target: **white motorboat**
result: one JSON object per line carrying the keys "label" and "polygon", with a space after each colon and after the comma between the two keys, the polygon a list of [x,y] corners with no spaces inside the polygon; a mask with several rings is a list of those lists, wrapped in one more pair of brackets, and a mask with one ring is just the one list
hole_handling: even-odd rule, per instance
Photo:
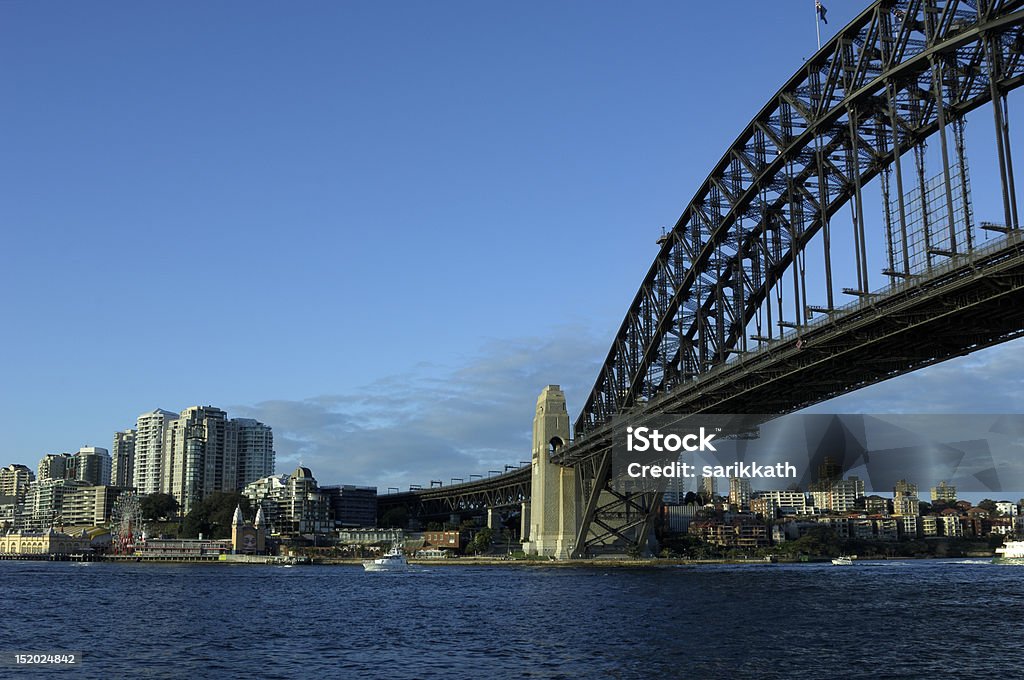
{"label": "white motorboat", "polygon": [[832,564],[842,566],[853,566],[853,557],[849,556],[841,556],[832,559]]}
{"label": "white motorboat", "polygon": [[379,558],[362,562],[364,570],[368,572],[385,572],[405,571],[409,570],[409,565],[400,547],[395,543],[386,554]]}
{"label": "white motorboat", "polygon": [[999,563],[1020,564],[1024,564],[1024,540],[1013,540],[1011,541],[1005,541],[1003,546],[997,547],[995,551],[996,555],[994,562]]}

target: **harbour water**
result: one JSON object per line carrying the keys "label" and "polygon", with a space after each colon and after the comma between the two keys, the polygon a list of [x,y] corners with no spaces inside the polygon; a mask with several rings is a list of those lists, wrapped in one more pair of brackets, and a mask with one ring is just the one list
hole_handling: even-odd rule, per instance
{"label": "harbour water", "polygon": [[84,655],[78,670],[0,668],[5,678],[66,673],[68,677],[211,678],[369,678],[740,678],[1019,677],[1024,664],[1021,616],[1024,611],[1024,567],[994,565],[985,560],[859,561],[849,568],[823,564],[708,565],[655,568],[572,568],[437,566],[410,573],[366,573],[352,566],[259,566],[14,562],[0,562],[0,652],[80,650]]}

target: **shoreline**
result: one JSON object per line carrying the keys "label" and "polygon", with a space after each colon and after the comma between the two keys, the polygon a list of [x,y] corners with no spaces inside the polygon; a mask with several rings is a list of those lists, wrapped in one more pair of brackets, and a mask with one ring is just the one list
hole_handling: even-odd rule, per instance
{"label": "shoreline", "polygon": [[[740,559],[622,558],[598,558],[567,560],[517,559],[466,557],[442,559],[408,559],[409,564],[419,567],[441,566],[446,567],[466,567],[581,568],[605,567],[614,568],[658,568],[684,566],[725,565],[761,565],[822,564],[831,562],[832,557],[821,556],[805,559]],[[308,562],[289,562],[277,557],[246,556],[246,559],[220,559],[216,557],[167,558],[119,556],[39,555],[0,555],[0,561],[66,562],[85,563],[168,564],[204,564],[278,566],[361,566],[365,558],[313,558]],[[975,553],[961,556],[883,557],[863,557],[856,562],[891,562],[960,559],[992,560],[996,555]]]}

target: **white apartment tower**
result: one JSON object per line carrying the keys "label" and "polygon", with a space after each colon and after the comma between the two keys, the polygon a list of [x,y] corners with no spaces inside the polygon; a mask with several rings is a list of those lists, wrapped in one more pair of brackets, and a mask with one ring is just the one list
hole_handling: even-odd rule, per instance
{"label": "white apartment tower", "polygon": [[275,454],[273,446],[273,435],[271,427],[252,419],[238,418],[230,421],[231,426],[235,428],[236,432],[235,438],[237,443],[237,474],[236,489],[241,489],[250,483],[273,474],[275,463]]}
{"label": "white apartment tower", "polygon": [[137,420],[135,443],[134,476],[134,484],[139,494],[149,494],[161,491],[161,468],[163,453],[164,432],[168,424],[178,418],[178,414],[161,409],[156,410],[140,415]]}

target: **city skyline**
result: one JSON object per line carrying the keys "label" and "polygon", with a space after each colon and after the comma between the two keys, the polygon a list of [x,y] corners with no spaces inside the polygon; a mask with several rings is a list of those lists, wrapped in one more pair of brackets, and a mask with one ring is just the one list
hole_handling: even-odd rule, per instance
{"label": "city skyline", "polygon": [[[804,5],[745,4],[741,21],[732,6],[523,6],[515,12],[463,3],[428,9],[409,4],[385,8],[315,4],[293,14],[266,2],[248,4],[244,22],[226,5],[169,9],[121,4],[106,14],[69,6],[58,16],[26,2],[3,7],[9,30],[0,58],[20,66],[4,73],[0,114],[13,132],[0,172],[13,197],[0,214],[14,228],[2,262],[3,312],[12,332],[3,337],[0,461],[32,463],[47,452],[110,445],[112,433],[132,426],[131,416],[170,403],[212,403],[275,427],[279,473],[303,462],[327,478],[387,488],[479,473],[528,459],[532,401],[544,384],[563,384],[571,417],[578,413],[628,304],[653,257],[661,228],[670,225],[743,124],[816,47],[812,14]],[[1024,399],[1019,342],[997,347],[822,404],[816,410],[956,412],[1018,410]],[[731,52],[711,69],[692,69],[722,39],[754,43],[769,23],[778,34],[777,50],[757,61]],[[980,162],[973,177],[979,218],[995,214],[990,165]],[[859,9],[836,5],[821,36],[826,40]],[[973,148],[983,148],[988,128],[968,126]]]}

